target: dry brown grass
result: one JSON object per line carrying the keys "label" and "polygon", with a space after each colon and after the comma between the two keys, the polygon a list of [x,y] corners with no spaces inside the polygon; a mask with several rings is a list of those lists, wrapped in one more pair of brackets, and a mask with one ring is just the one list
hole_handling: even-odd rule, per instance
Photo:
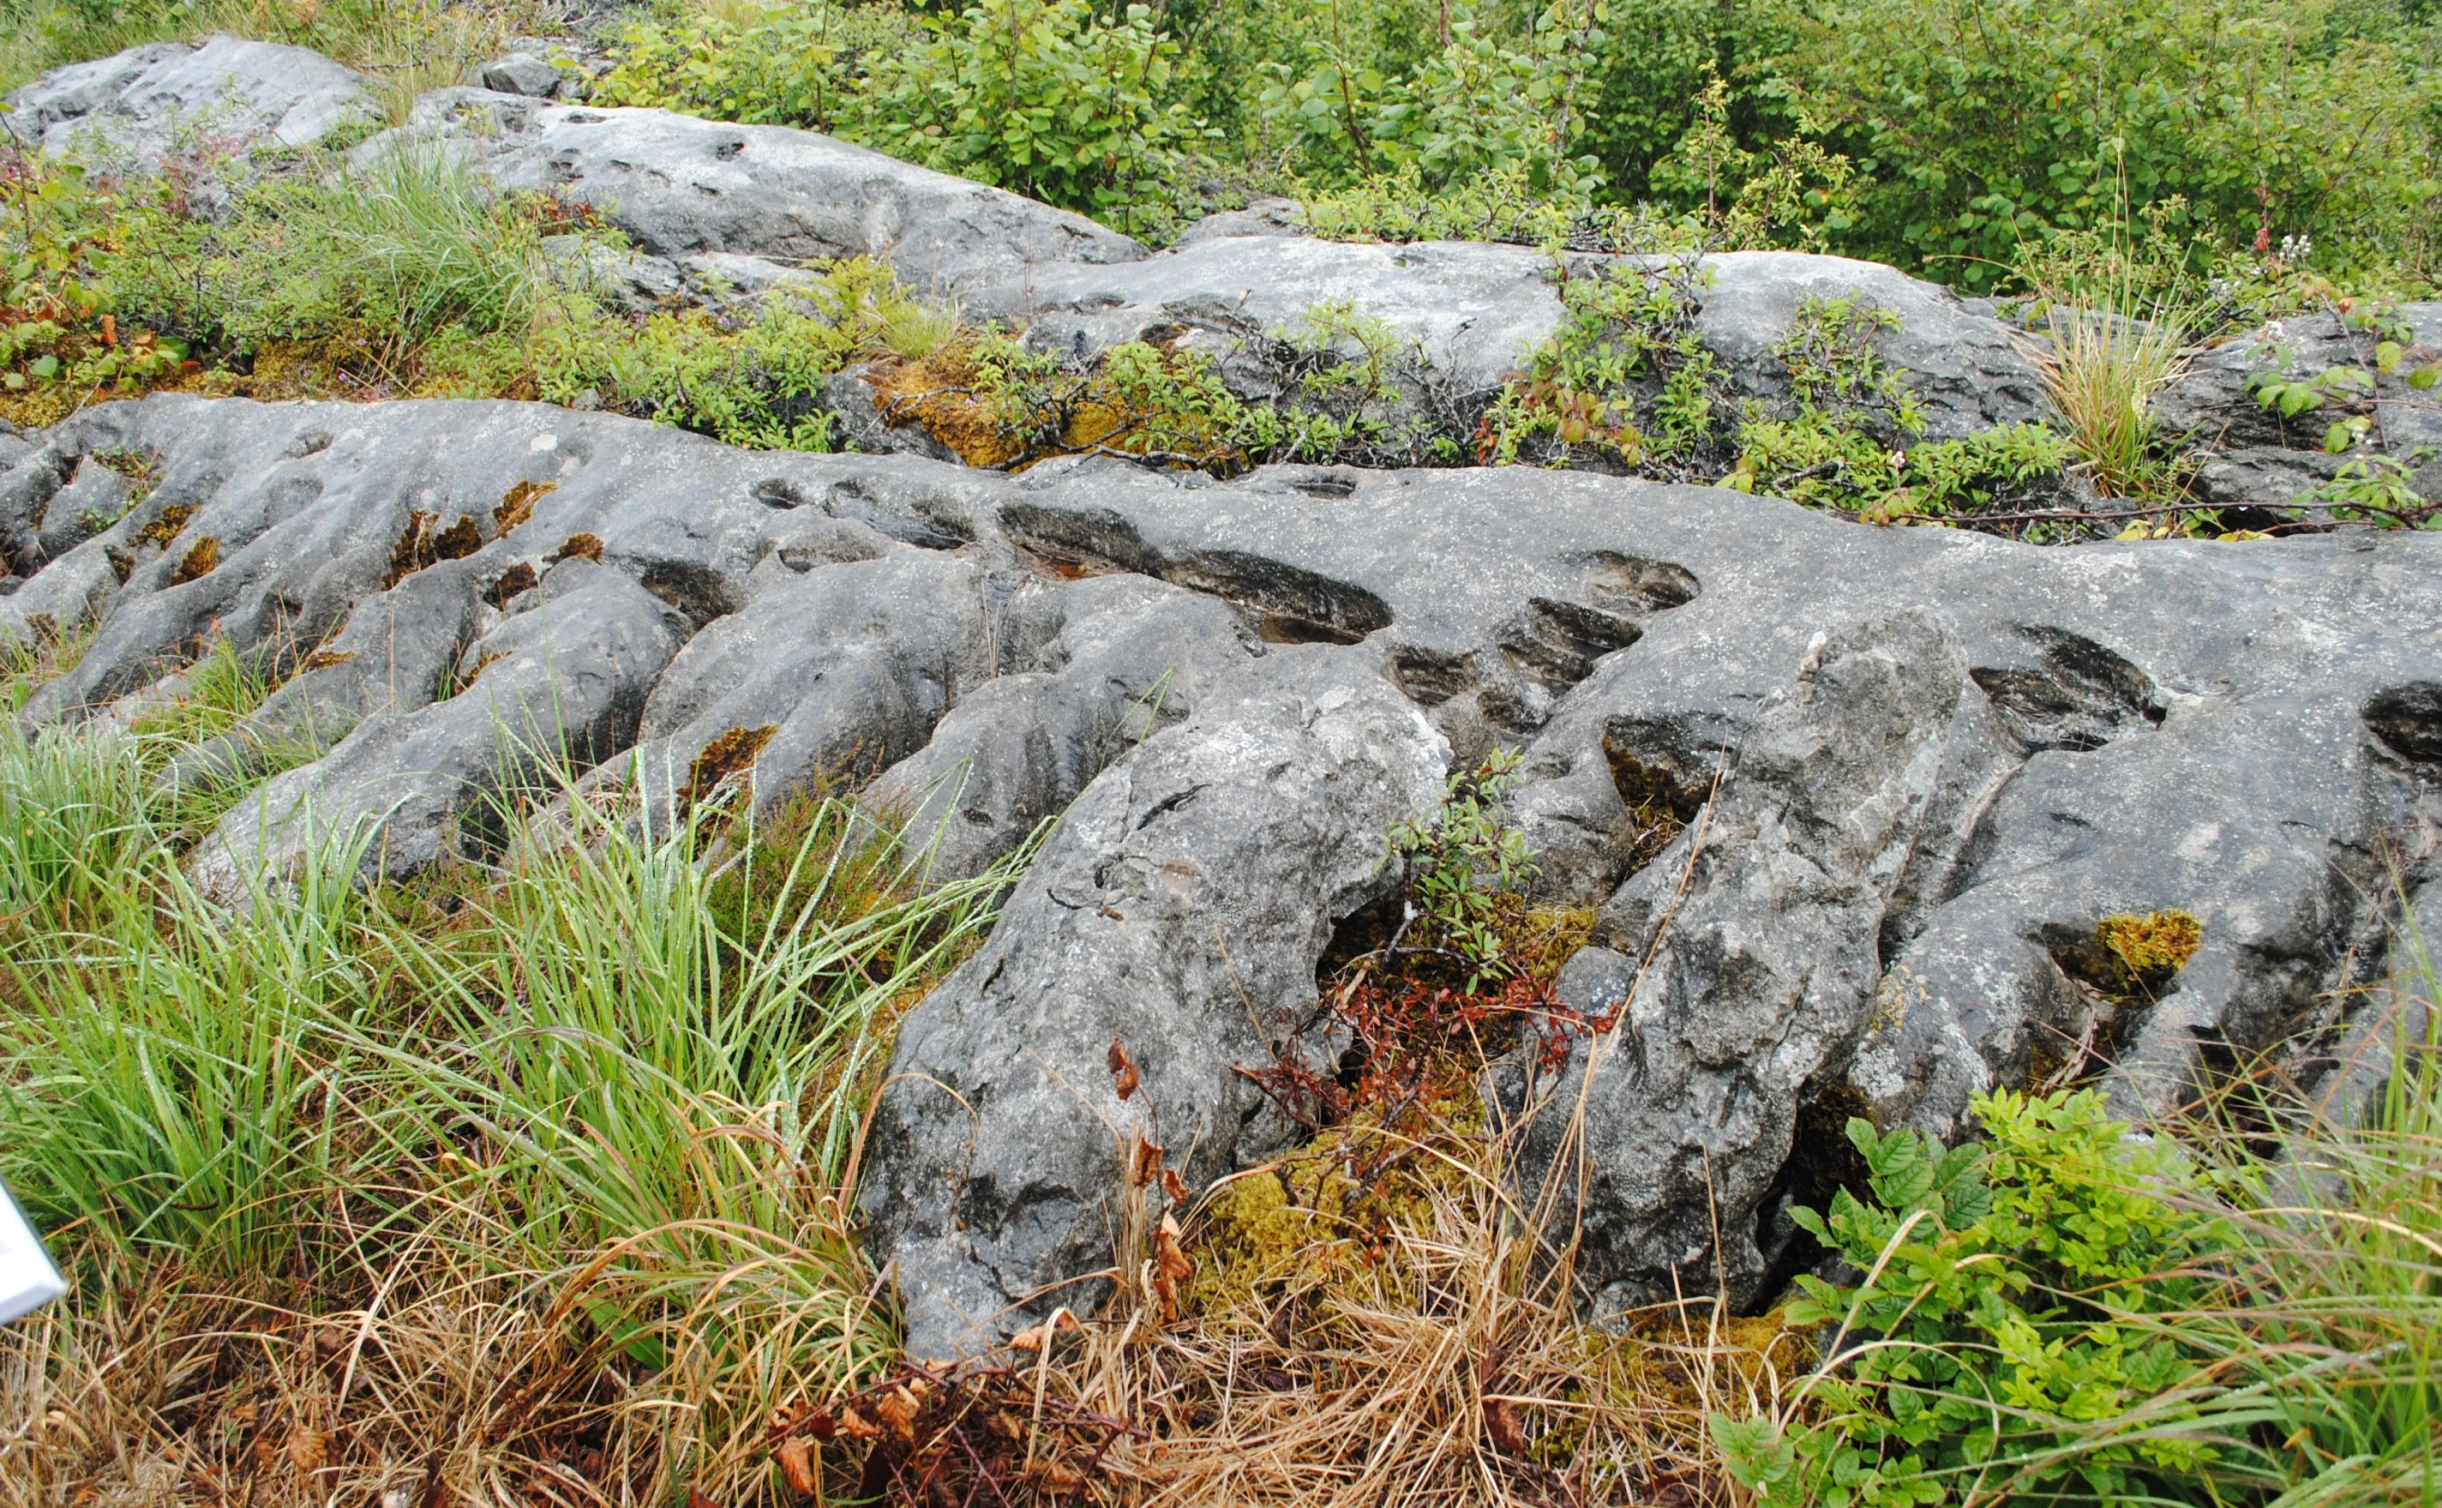
{"label": "dry brown grass", "polygon": [[[1149,1255],[1098,1317],[1080,1321],[1063,1311],[1003,1355],[952,1373],[913,1366],[848,1400],[810,1401],[774,1426],[775,1456],[806,1482],[827,1476],[829,1497],[878,1492],[892,1504],[1098,1502],[1148,1508],[1250,1503],[1285,1508],[1626,1504],[1727,1508],[1747,1501],[1719,1470],[1704,1425],[1710,1410],[1744,1416],[1766,1406],[1800,1358],[1800,1341],[1774,1321],[1730,1319],[1712,1301],[1638,1316],[1618,1334],[1589,1328],[1576,1317],[1567,1262],[1510,1194],[1501,1139],[1453,1127],[1423,1143],[1364,1128],[1331,1134],[1315,1157],[1353,1160],[1388,1153],[1397,1163],[1388,1177],[1312,1216],[1307,1239],[1257,1251],[1228,1213],[1231,1184],[1208,1196],[1186,1232],[1198,1297],[1179,1313]],[[1287,1171],[1268,1166],[1239,1175],[1237,1187]]]}

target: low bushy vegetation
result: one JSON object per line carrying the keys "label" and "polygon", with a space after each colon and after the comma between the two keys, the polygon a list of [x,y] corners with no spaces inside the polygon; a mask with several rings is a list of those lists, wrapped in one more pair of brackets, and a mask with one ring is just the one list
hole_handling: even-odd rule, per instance
{"label": "low bushy vegetation", "polygon": [[962,8],[819,2],[752,9],[664,6],[630,29],[608,98],[815,127],[1028,191],[1141,231],[1175,218],[1197,195],[1269,188],[1326,200],[1394,185],[1416,221],[1479,220],[1485,182],[1506,182],[1517,204],[1573,216],[1647,204],[1665,216],[1736,217],[1742,235],[1869,256],[1982,290],[2005,278],[2021,249],[2160,205],[2201,264],[2266,237],[2312,247],[2326,270],[2422,280],[2432,271],[2437,30],[2423,6],[2288,0],[1970,4],[1957,0],[1740,0],[1733,3],[1336,0],[1318,10],[1273,0],[1098,8],[1079,0],[997,0]]}

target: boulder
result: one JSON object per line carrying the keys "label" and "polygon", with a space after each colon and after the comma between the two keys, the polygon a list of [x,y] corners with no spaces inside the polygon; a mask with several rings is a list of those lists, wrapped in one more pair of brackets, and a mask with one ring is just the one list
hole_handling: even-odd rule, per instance
{"label": "boulder", "polygon": [[446,141],[503,189],[551,194],[565,201],[592,205],[651,257],[722,253],[785,262],[864,255],[887,264],[920,291],[945,296],[1064,264],[1130,262],[1146,255],[1143,246],[1080,216],[816,134],[782,127],[727,124],[651,109],[556,105],[517,95],[462,88],[437,91],[419,98],[406,125],[359,146],[358,161],[417,142]]}
{"label": "boulder", "polygon": [[156,43],[48,72],[8,96],[9,112],[0,123],[21,144],[104,168],[154,170],[176,159],[208,166],[269,150],[310,146],[344,126],[377,120],[380,114],[365,76],[306,48],[215,35],[198,44]]}
{"label": "boulder", "polygon": [[1812,638],[1791,685],[1760,704],[1708,806],[1611,904],[1618,959],[1645,960],[1624,989],[1598,1007],[1615,1024],[1575,1038],[1525,1142],[1522,1178],[1559,1196],[1557,1207],[1585,1236],[1578,1272],[1607,1314],[1718,1286],[1742,1305],[1757,1299],[1771,1268],[1765,1205],[1782,1180],[1805,1090],[1847,1053],[1866,1025],[1883,971],[1878,952],[1882,927],[1932,801],[1968,666],[1955,641],[1940,623],[1922,613],[1845,625]]}
{"label": "boulder", "polygon": [[[866,1149],[870,1173],[859,1200],[878,1250],[897,1268],[911,1353],[947,1357],[990,1345],[1055,1304],[1089,1307],[1101,1286],[1076,1280],[1114,1263],[1126,1158],[1140,1133],[1196,1186],[1287,1146],[1297,1130],[1239,1069],[1285,1058],[1329,1065],[1315,1034],[1316,966],[1337,922],[1381,891],[1387,830],[1430,806],[1439,791],[1447,747],[1365,656],[1312,647],[1274,652],[1222,681],[1195,715],[1156,736],[1088,786],[1006,906],[991,941],[906,1018]],[[1108,1066],[1116,1043],[1134,1060],[1142,1083],[1122,1095]]]}
{"label": "boulder", "polygon": [[496,93],[553,99],[564,93],[572,77],[546,59],[531,52],[513,51],[470,70],[466,84]]}

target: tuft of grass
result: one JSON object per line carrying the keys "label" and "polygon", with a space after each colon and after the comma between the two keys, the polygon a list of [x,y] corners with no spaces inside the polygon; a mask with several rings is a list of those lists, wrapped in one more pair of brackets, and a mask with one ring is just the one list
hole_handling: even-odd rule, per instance
{"label": "tuft of grass", "polygon": [[2176,498],[2181,492],[2179,468],[2162,454],[2162,440],[2151,412],[2152,398],[2186,370],[2184,327],[2169,318],[2137,319],[2105,309],[2054,308],[2048,323],[2049,345],[2032,353],[2054,413],[2067,432],[2078,459],[2097,485],[2110,497],[2151,501]]}

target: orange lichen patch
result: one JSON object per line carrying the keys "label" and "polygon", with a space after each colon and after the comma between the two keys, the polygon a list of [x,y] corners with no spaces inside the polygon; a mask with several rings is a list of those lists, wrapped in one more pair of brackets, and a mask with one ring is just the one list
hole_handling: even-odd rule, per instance
{"label": "orange lichen patch", "polygon": [[156,518],[135,534],[133,543],[140,545],[151,543],[166,547],[180,534],[198,510],[195,505],[173,504],[164,507]]}
{"label": "orange lichen patch", "polygon": [[492,606],[505,609],[509,602],[538,583],[539,575],[530,563],[520,561],[511,565],[485,593],[485,600]]}
{"label": "orange lichen patch", "polygon": [[354,651],[342,651],[318,650],[306,658],[300,665],[301,672],[311,672],[351,662],[356,656]]}
{"label": "orange lichen patch", "polygon": [[733,781],[742,785],[750,781],[753,763],[778,730],[777,725],[764,725],[752,729],[734,726],[724,731],[703,748],[692,763],[684,799],[691,806],[708,800]]}
{"label": "orange lichen patch", "polygon": [[912,421],[975,467],[1001,467],[1026,458],[1026,447],[1011,435],[1000,406],[974,392],[976,376],[970,343],[954,340],[922,359],[885,361],[868,368],[864,378],[885,421],[894,426]]}
{"label": "orange lichen patch", "polygon": [[408,576],[444,560],[462,559],[480,549],[483,543],[479,528],[471,515],[463,514],[453,525],[437,529],[439,516],[416,509],[410,513],[408,525],[396,543],[384,579],[384,588],[393,587]]}
{"label": "orange lichen patch", "polygon": [[2202,927],[2198,919],[2185,910],[2170,909],[2139,915],[2113,915],[2098,922],[2097,935],[2103,946],[2121,962],[2133,980],[2150,984],[2160,982],[2183,967],[2193,958],[2201,943]]}
{"label": "orange lichen patch", "polygon": [[536,500],[558,488],[557,482],[519,481],[507,491],[501,504],[493,510],[496,535],[504,535],[530,520]]}
{"label": "orange lichen patch", "polygon": [[603,541],[591,533],[578,533],[568,537],[548,559],[553,563],[569,559],[600,560],[604,549]]}
{"label": "orange lichen patch", "polygon": [[187,553],[173,571],[169,585],[174,586],[186,584],[211,573],[219,564],[220,542],[217,537],[207,535],[200,539]]}

